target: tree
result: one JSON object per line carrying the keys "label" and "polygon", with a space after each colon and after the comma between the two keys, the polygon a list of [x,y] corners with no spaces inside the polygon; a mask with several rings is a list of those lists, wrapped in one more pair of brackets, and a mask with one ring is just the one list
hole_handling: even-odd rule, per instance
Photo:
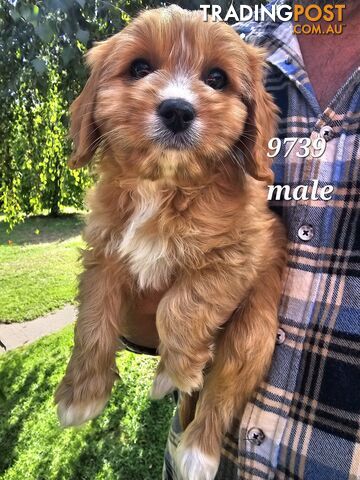
{"label": "tree", "polygon": [[83,53],[97,40],[103,39],[119,31],[142,6],[141,1],[121,2],[74,0],[26,1],[0,0],[0,102],[0,207],[11,227],[27,214],[47,209],[55,216],[59,213],[60,206],[82,206],[83,190],[92,182],[88,171],[70,171],[65,164],[72,148],[67,135],[69,119],[68,115],[69,105],[82,89],[88,73],[83,65]]}

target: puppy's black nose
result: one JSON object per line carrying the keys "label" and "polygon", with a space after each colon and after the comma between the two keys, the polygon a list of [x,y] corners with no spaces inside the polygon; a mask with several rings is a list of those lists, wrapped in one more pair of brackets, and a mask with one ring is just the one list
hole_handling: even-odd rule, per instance
{"label": "puppy's black nose", "polygon": [[188,102],[182,99],[178,98],[179,99],[171,99],[165,100],[160,104],[158,108],[158,112],[165,126],[175,133],[181,132],[186,130],[191,124],[195,117],[195,111],[192,105]]}

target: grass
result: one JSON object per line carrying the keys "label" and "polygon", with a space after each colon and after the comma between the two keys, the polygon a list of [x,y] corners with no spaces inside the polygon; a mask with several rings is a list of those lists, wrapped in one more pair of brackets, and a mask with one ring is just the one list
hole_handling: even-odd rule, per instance
{"label": "grass", "polygon": [[64,372],[72,343],[73,329],[70,325],[61,332],[42,339],[32,345],[0,356],[0,411],[0,480],[156,480],[161,478],[162,462],[167,433],[174,406],[169,398],[159,402],[151,402],[147,396],[156,362],[153,358],[122,352],[119,357],[118,364],[122,380],[117,383],[108,406],[99,418],[78,429],[61,429],[58,424],[53,403],[53,393]]}
{"label": "grass", "polygon": [[77,249],[83,245],[80,235],[83,225],[83,216],[79,214],[71,214],[55,218],[38,216],[26,219],[24,223],[20,224],[8,235],[5,224],[0,218],[0,323],[8,323],[34,319],[66,304],[74,301],[77,285],[77,275],[82,267],[78,261],[79,253]]}

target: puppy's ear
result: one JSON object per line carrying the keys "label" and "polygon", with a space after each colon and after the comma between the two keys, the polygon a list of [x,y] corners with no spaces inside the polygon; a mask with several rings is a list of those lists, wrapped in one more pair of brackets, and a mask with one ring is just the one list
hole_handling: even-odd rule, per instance
{"label": "puppy's ear", "polygon": [[96,93],[101,69],[108,47],[106,42],[102,42],[93,47],[86,55],[86,63],[91,67],[91,74],[81,93],[72,104],[70,108],[71,123],[70,126],[70,137],[72,138],[74,147],[72,155],[68,163],[71,169],[75,169],[86,165],[92,158],[98,146],[99,134],[98,128],[94,119],[94,113],[96,101]]}
{"label": "puppy's ear", "polygon": [[244,131],[239,141],[239,148],[243,152],[245,163],[245,167],[248,173],[257,180],[265,181],[269,184],[273,183],[273,173],[271,169],[271,160],[267,155],[269,140],[275,135],[278,109],[275,104],[270,94],[265,91],[263,75],[265,65],[265,52],[261,49],[249,46],[252,76],[251,96],[247,101],[248,115]]}

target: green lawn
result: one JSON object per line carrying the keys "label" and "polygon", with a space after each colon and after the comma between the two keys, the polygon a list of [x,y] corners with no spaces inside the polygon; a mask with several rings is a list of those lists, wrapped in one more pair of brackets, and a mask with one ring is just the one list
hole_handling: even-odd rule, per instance
{"label": "green lawn", "polygon": [[33,319],[73,301],[76,292],[77,278],[81,266],[78,260],[79,255],[78,248],[83,245],[80,235],[83,225],[83,216],[80,214],[62,215],[58,218],[42,217],[30,217],[23,223],[17,226],[11,233],[7,235],[5,223],[0,219],[0,323],[9,323]]}
{"label": "green lawn", "polygon": [[53,392],[63,373],[69,356],[73,336],[72,327],[67,327],[63,331],[40,340],[32,345],[0,356],[0,480],[105,480],[160,480],[163,454],[168,429],[174,406],[169,398],[159,402],[153,402],[148,399],[147,394],[156,363],[155,359],[123,352],[117,361],[122,379],[115,386],[111,401],[102,415],[80,429],[59,429],[53,402]]}

